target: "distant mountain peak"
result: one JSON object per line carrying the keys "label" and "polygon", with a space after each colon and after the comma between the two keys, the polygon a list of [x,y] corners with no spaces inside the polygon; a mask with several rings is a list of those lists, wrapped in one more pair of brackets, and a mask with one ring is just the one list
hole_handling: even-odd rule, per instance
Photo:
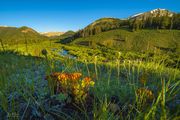
{"label": "distant mountain peak", "polygon": [[167,9],[158,8],[156,9],[150,10],[153,11],[160,11],[158,10],[163,11]]}
{"label": "distant mountain peak", "polygon": [[0,27],[9,27],[5,25],[4,25],[0,25]]}
{"label": "distant mountain peak", "polygon": [[16,27],[5,25],[0,25],[1,28],[6,28],[10,27],[13,28],[11,27],[15,28]]}
{"label": "distant mountain peak", "polygon": [[144,13],[139,13],[137,14],[136,14],[130,17],[132,17],[132,18],[140,15]]}
{"label": "distant mountain peak", "polygon": [[40,32],[40,34],[41,34],[48,37],[60,36],[61,35],[65,33],[63,32]]}
{"label": "distant mountain peak", "polygon": [[150,11],[148,11],[152,14],[158,12],[166,12],[170,10],[158,8]]}
{"label": "distant mountain peak", "polygon": [[165,16],[172,17],[174,13],[166,9],[158,8],[157,9],[153,9],[153,10],[142,13],[140,13],[130,16],[129,19],[139,18],[140,19],[150,17],[155,17],[159,16],[157,17]]}

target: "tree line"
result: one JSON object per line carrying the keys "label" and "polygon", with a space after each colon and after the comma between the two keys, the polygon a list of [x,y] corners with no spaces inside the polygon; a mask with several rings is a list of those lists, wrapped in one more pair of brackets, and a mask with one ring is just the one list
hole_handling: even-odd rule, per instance
{"label": "tree line", "polygon": [[83,29],[78,31],[73,37],[74,39],[77,38],[82,37],[86,37],[97,34],[103,32],[115,29],[126,28],[131,29],[129,30],[136,31],[142,29],[180,29],[180,13],[176,14],[175,13],[172,17],[166,16],[149,17],[140,19],[138,18],[123,20],[118,20],[116,19],[112,21],[107,21],[99,22],[99,23],[94,25],[90,25]]}
{"label": "tree line", "polygon": [[129,23],[129,28],[133,30],[131,31],[135,31],[141,29],[148,29],[146,28],[151,29],[180,29],[180,14],[175,14],[171,17],[167,16],[163,16],[159,17],[160,16],[154,17],[149,17],[145,19],[140,19],[142,20],[138,19],[130,20]]}
{"label": "tree line", "polygon": [[123,26],[129,25],[127,24],[129,23],[128,20],[114,20],[113,22],[111,21],[112,22],[107,21],[105,22],[101,22],[95,25],[90,25],[83,29],[78,31],[75,35],[76,38],[81,37],[85,37],[97,34],[103,32],[115,29],[118,29],[122,27]]}

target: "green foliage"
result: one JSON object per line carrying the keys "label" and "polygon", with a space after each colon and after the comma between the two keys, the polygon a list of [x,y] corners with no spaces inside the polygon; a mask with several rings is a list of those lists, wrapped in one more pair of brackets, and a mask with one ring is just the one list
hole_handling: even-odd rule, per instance
{"label": "green foliage", "polygon": [[59,101],[63,101],[64,102],[68,97],[68,95],[60,93],[59,94],[55,96],[55,99]]}
{"label": "green foliage", "polygon": [[[66,33],[58,38],[62,39],[62,43],[71,43],[66,45],[60,44],[53,40],[49,41],[43,41],[47,39],[41,36],[35,31],[27,27],[16,28],[8,27],[0,27],[0,118],[7,118],[6,114],[18,111],[21,119],[26,119],[30,118],[35,119],[53,118],[62,119],[68,118],[83,119],[157,119],[169,119],[178,118],[180,108],[178,102],[180,98],[179,89],[180,69],[180,31],[170,29],[179,29],[179,14],[176,14],[172,17],[162,16],[150,17],[144,18],[144,17],[128,20],[122,20],[111,18],[104,18],[96,21],[74,35],[72,31]],[[89,89],[87,99],[85,104],[73,104],[67,95],[62,93],[51,96],[51,93],[54,94],[54,83],[50,81],[45,81],[45,76],[53,72],[81,72],[83,75],[88,76],[95,81],[95,86]],[[75,59],[69,59],[68,56],[62,56],[58,53],[62,50],[67,50],[69,55],[75,56]],[[153,101],[145,100],[147,93],[153,96]],[[147,91],[145,92],[137,92],[138,89]],[[44,54],[46,59],[40,57]],[[116,97],[116,102],[111,100]],[[129,27],[134,31],[130,31]],[[46,50],[41,53],[44,48]],[[27,53],[25,57],[24,51]],[[152,28],[150,29],[143,29],[145,28]],[[14,37],[16,41],[12,40]],[[8,50],[13,50],[15,51],[6,51]]]}
{"label": "green foliage", "polygon": [[41,42],[47,40],[48,40],[48,38],[41,35],[39,33],[32,29],[24,26],[24,27],[17,28],[13,27],[0,27],[0,39],[2,39],[3,44],[12,44],[10,45],[17,44],[24,44],[28,43],[28,44]]}
{"label": "green foliage", "polygon": [[180,14],[178,13],[176,14],[172,14],[174,15],[170,17],[169,15],[168,17],[168,14],[163,16],[159,16],[153,17],[155,16],[150,16],[146,18],[141,19],[137,18],[130,20],[130,25],[129,23],[130,28],[134,31],[145,28],[158,29],[179,29],[180,24],[179,20],[180,22],[180,16],[179,18]]}
{"label": "green foliage", "polygon": [[114,18],[102,18],[98,20],[97,20],[91,24],[89,25],[85,28],[79,31],[75,34],[75,38],[80,37],[86,37],[97,34],[102,32],[111,30],[120,28],[121,27],[128,25],[128,20],[122,20]]}
{"label": "green foliage", "polygon": [[[99,62],[99,56],[92,58],[96,59],[94,63],[82,62],[65,58],[60,61],[48,58],[48,62],[41,58],[35,58],[31,56],[25,56],[11,52],[0,52],[0,88],[0,115],[3,107],[3,112],[12,112],[12,109],[19,111],[22,105],[25,104],[25,108],[23,108],[23,112],[19,113],[20,117],[27,118],[32,115],[34,118],[34,112],[42,115],[41,117],[35,116],[39,118],[43,117],[47,113],[60,119],[65,116],[79,119],[79,117],[84,119],[84,115],[88,119],[141,119],[148,118],[146,119],[175,118],[178,114],[178,107],[173,106],[179,98],[179,70],[166,67],[158,60],[137,61],[129,60],[120,61],[119,63],[114,62],[104,63],[103,64]],[[88,75],[95,80],[95,86],[90,89],[90,94],[93,94],[93,99],[89,98],[88,100],[92,100],[92,103],[88,103],[89,106],[78,104],[75,110],[66,103],[67,96],[63,94],[59,94],[54,97],[49,95],[50,91],[48,88],[48,83],[45,82],[44,77],[47,74],[51,73],[51,71],[60,71],[64,72],[81,71],[84,75]],[[141,106],[143,104],[137,104],[135,93],[136,89],[140,88],[144,87],[152,90],[154,97],[154,102],[145,104]],[[111,51],[116,57],[115,60],[130,56],[139,56],[132,53],[123,53],[119,56]],[[13,104],[7,100],[12,96],[12,91],[15,91],[23,97],[13,97]],[[148,73],[145,84],[141,84],[140,77],[144,73]],[[118,98],[117,102],[112,104],[111,98],[116,95]],[[117,113],[114,112],[112,105],[117,107]],[[78,52],[81,48],[73,46],[68,49],[75,47]],[[91,50],[83,47],[83,50]],[[108,49],[104,49],[105,54],[105,50],[108,51]],[[62,107],[66,104],[65,108]],[[66,46],[67,49],[70,46]],[[97,48],[95,52],[98,52]]]}
{"label": "green foliage", "polygon": [[167,10],[162,10],[158,9],[155,13],[147,12],[135,17],[131,17],[127,19],[123,19],[111,18],[102,18],[98,20],[97,20],[86,27],[84,29],[80,30],[77,32],[72,36],[63,40],[62,44],[68,43],[74,40],[74,39],[81,38],[81,37],[84,38],[98,34],[104,32],[116,29],[120,29],[125,28],[129,30],[136,31],[142,29],[180,29],[179,25],[180,25],[179,21],[180,16],[179,13],[174,13]]}
{"label": "green foliage", "polygon": [[180,13],[176,14],[175,14],[172,19],[173,28],[176,29],[180,29]]}
{"label": "green foliage", "polygon": [[[65,40],[66,42],[66,39],[73,37],[75,34],[75,32],[73,31],[68,31],[63,34],[59,36],[50,37],[51,40],[57,40],[57,41],[61,43],[62,42],[63,44]],[[59,41],[59,40],[60,40],[61,41]]]}
{"label": "green foliage", "polygon": [[160,51],[169,52],[173,51],[176,52],[180,52],[180,46],[179,48],[180,40],[180,31],[176,30],[152,30],[142,30],[134,32],[131,32],[125,29],[120,29],[116,30],[113,30],[105,32],[99,34],[84,38],[79,38],[74,40],[71,44],[81,45],[84,45],[80,43],[92,41],[93,44],[87,44],[83,46],[96,47],[100,45],[100,46],[104,46],[110,48],[123,51],[135,51],[139,52],[148,51],[152,51],[152,52],[160,50]]}

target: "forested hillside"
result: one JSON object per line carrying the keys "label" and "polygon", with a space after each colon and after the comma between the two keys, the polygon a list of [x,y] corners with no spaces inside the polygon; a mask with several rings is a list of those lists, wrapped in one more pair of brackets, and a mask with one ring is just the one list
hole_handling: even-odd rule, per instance
{"label": "forested hillside", "polygon": [[41,35],[37,32],[31,28],[25,26],[23,27],[18,28],[14,27],[1,27],[0,25],[0,38],[4,45],[5,44],[17,44],[32,43],[42,42],[43,41],[48,40],[48,37],[43,36]]}

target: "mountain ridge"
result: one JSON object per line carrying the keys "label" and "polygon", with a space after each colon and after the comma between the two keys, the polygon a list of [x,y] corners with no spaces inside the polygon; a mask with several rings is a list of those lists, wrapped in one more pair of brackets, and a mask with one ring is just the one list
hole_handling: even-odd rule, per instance
{"label": "mountain ridge", "polygon": [[180,26],[180,14],[172,12],[168,10],[164,9],[156,9],[143,13],[134,15],[137,17],[123,20],[118,18],[101,18],[95,21],[88,25],[83,29],[76,32],[74,36],[60,41],[60,43],[67,44],[73,44],[87,46],[93,48],[103,46],[120,50],[135,51],[144,51],[148,48],[153,51],[156,49],[161,50],[167,52],[167,51],[176,52],[180,52],[180,30],[179,32]]}
{"label": "mountain ridge", "polygon": [[159,16],[157,17],[165,16],[172,17],[175,13],[176,12],[171,12],[170,10],[159,8],[155,9],[145,12],[139,13],[138,13],[129,17],[129,19],[138,18],[138,17],[142,19],[142,18],[149,17],[155,17]]}
{"label": "mountain ridge", "polygon": [[24,26],[20,27],[11,27],[7,26],[9,27],[0,27],[0,38],[3,42],[5,44],[22,44],[26,42],[27,41],[29,43],[34,43],[46,40],[48,40],[48,38],[39,34],[38,32],[33,29],[29,27]]}
{"label": "mountain ridge", "polygon": [[48,37],[54,37],[59,36],[64,34],[66,32],[40,32],[40,34]]}
{"label": "mountain ridge", "polygon": [[84,28],[80,30],[74,35],[74,39],[77,38],[83,37],[87,37],[92,35],[99,34],[99,33],[115,29],[119,29],[126,28],[130,30],[135,31],[139,29],[143,29],[147,28],[154,29],[180,29],[180,14],[176,13],[166,9],[162,9],[158,8],[159,9],[153,9],[153,10],[142,13],[139,13],[129,17],[126,19],[114,18],[108,17],[110,18],[101,18],[95,21],[88,25]]}

